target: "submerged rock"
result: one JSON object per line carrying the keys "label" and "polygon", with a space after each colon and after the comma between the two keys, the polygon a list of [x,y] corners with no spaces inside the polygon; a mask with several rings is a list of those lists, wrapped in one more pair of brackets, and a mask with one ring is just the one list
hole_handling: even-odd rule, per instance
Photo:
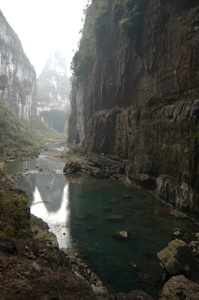
{"label": "submerged rock", "polygon": [[125,220],[123,216],[121,215],[111,215],[107,217],[106,220],[111,221],[124,221]]}
{"label": "submerged rock", "polygon": [[118,203],[120,203],[120,200],[118,199],[114,199],[116,198],[109,200],[109,202],[113,204]]}
{"label": "submerged rock", "polygon": [[178,275],[180,276],[175,276],[171,278],[165,283],[159,299],[160,300],[169,300],[173,299],[178,300],[184,299],[197,300],[199,299],[199,285],[196,283],[189,280],[184,276],[182,275]]}
{"label": "submerged rock", "polygon": [[128,240],[129,236],[128,231],[119,231],[113,234],[114,239],[115,238],[121,240]]}
{"label": "submerged rock", "polygon": [[123,198],[129,199],[133,197],[132,196],[128,194],[123,194]]}

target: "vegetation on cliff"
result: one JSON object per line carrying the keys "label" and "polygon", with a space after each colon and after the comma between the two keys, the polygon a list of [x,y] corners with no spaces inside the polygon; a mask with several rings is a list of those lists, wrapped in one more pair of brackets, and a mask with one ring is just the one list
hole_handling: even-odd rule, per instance
{"label": "vegetation on cliff", "polygon": [[79,50],[75,54],[73,58],[72,65],[72,69],[76,76],[80,76],[88,71],[93,61],[94,57],[96,53],[96,45],[103,43],[104,37],[110,29],[110,28],[119,27],[123,33],[133,40],[137,41],[141,32],[144,10],[147,4],[147,0],[127,0],[123,1],[119,0],[115,1],[105,0],[96,1],[94,0],[91,5],[87,9],[86,18],[84,26],[82,33],[82,37],[79,43]]}
{"label": "vegetation on cliff", "polygon": [[20,119],[16,116],[9,110],[0,104],[0,152],[1,158],[0,156],[0,161],[3,161],[7,159],[19,158],[34,155],[39,148],[43,147],[46,142],[51,138],[60,137],[61,135],[57,132],[38,119],[32,120],[30,124]]}

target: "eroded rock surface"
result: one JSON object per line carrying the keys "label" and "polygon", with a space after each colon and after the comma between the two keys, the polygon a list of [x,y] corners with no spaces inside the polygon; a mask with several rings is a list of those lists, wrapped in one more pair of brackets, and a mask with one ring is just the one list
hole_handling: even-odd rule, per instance
{"label": "eroded rock surface", "polygon": [[189,280],[184,276],[182,275],[178,275],[180,276],[175,276],[169,279],[169,280],[164,286],[161,294],[159,300],[169,300],[173,299],[178,300],[188,299],[193,300],[198,300],[199,298],[199,285],[196,283]]}

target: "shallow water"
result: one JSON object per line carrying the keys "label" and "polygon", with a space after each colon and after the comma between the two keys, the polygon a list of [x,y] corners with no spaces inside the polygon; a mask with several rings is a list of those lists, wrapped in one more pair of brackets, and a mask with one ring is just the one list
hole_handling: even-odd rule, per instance
{"label": "shallow water", "polygon": [[[151,196],[118,183],[100,179],[76,177],[73,181],[67,180],[62,171],[65,164],[53,160],[48,157],[54,152],[65,150],[54,146],[53,150],[42,152],[39,157],[29,161],[17,162],[12,162],[7,165],[7,171],[11,173],[20,173],[19,179],[16,186],[26,192],[29,196],[31,213],[47,222],[51,231],[56,234],[60,248],[74,247],[79,251],[102,280],[118,292],[128,292],[134,289],[141,289],[156,297],[160,286],[161,273],[156,256],[157,252],[164,248],[171,239],[174,228],[180,227],[188,233],[193,232],[195,228],[190,221],[178,219],[170,215],[168,209],[164,207]],[[128,241],[121,241],[113,238],[113,233],[124,230],[130,230],[130,235]],[[121,215],[124,219],[120,221],[109,221],[105,219],[111,215]]]}

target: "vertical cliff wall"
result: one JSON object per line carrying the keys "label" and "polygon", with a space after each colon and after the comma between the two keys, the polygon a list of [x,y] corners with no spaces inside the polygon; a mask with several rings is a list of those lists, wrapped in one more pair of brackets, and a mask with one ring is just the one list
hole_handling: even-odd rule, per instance
{"label": "vertical cliff wall", "polygon": [[[87,17],[79,50],[74,58],[73,64],[75,76],[73,84],[72,111],[69,133],[69,142],[82,144],[88,153],[93,152],[118,155],[128,160],[126,170],[127,176],[132,183],[151,190],[159,197],[171,203],[179,209],[198,215],[199,211],[199,163],[198,159],[199,149],[199,127],[198,123],[199,113],[199,8],[198,1],[158,0],[140,1],[145,4],[141,7],[141,12],[135,24],[127,27],[129,19],[122,13],[124,1],[99,1],[93,1],[87,13]],[[85,43],[88,33],[92,36],[91,43],[86,44],[92,52],[89,59],[85,60]],[[135,9],[134,5],[139,1],[125,1]],[[87,65],[82,63],[86,61]]]}
{"label": "vertical cliff wall", "polygon": [[33,67],[30,63],[24,52],[20,41],[18,37],[12,29],[6,20],[1,11],[0,12],[0,103],[1,103],[8,108],[13,112],[20,118],[27,120],[29,120],[34,117],[35,113],[35,96],[36,76],[35,71]]}

